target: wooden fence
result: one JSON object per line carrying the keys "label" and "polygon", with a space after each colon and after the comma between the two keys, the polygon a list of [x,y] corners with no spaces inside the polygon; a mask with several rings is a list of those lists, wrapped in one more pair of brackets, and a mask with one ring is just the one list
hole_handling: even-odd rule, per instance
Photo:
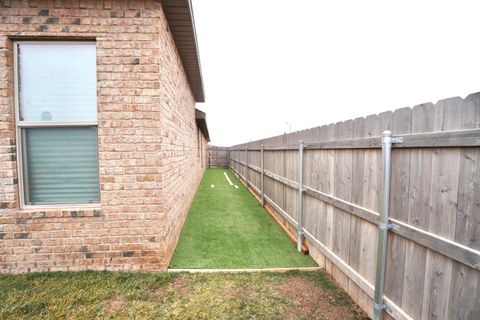
{"label": "wooden fence", "polygon": [[[399,319],[480,319],[480,92],[464,99],[454,98],[439,101],[436,105],[430,103],[365,117],[230,147],[230,167],[261,198],[263,192],[265,203],[275,211],[291,229],[296,229],[300,223],[312,255],[368,314],[372,317],[376,264],[376,253],[382,190],[382,167],[381,134],[383,130],[391,130],[397,139],[392,151],[392,166],[390,223],[385,284],[385,317]],[[305,141],[302,179],[299,175],[299,140]],[[298,213],[300,194],[304,209]]]}
{"label": "wooden fence", "polygon": [[208,148],[208,167],[229,167],[230,157],[230,152],[228,147],[218,147],[209,145]]}

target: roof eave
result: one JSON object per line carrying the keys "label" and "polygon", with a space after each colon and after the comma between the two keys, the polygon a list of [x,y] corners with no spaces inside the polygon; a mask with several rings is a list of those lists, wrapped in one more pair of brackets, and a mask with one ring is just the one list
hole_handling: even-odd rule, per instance
{"label": "roof eave", "polygon": [[[172,34],[191,88],[196,102],[205,102],[205,99],[200,59],[193,12],[191,0],[162,0],[162,6],[168,21],[170,30]],[[195,48],[193,53],[191,48]]]}
{"label": "roof eave", "polygon": [[210,142],[210,140],[207,123],[206,120],[206,113],[198,109],[195,109],[195,117],[197,125],[207,141],[208,142]]}

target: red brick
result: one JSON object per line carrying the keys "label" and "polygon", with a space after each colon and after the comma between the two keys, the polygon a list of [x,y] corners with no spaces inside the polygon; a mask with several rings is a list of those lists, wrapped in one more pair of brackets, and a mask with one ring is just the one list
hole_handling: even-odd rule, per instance
{"label": "red brick", "polygon": [[[148,271],[162,270],[167,267],[195,192],[206,164],[206,159],[197,157],[197,129],[195,119],[195,101],[173,40],[165,25],[168,24],[158,1],[52,1],[12,0],[9,10],[0,10],[0,19],[4,17],[0,29],[0,217],[3,255],[0,260],[0,273],[19,273],[35,271],[74,270],[117,270]],[[30,37],[47,36],[59,39],[96,38],[97,52],[97,67],[99,166],[101,189],[101,203],[95,207],[20,209],[18,184],[13,183],[18,178],[16,153],[11,148],[15,143],[13,68],[13,45],[9,37]],[[201,140],[202,155],[206,154],[207,141]],[[141,12],[141,17],[135,17],[137,11],[130,10],[131,5]],[[48,10],[48,15],[40,16],[40,10]]]}

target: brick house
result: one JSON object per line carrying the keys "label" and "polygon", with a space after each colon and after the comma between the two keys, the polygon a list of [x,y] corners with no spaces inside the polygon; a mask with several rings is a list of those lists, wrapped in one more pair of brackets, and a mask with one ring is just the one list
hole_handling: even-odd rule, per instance
{"label": "brick house", "polygon": [[0,3],[0,273],[65,270],[130,270],[153,271],[167,268],[188,210],[206,166],[206,147],[209,139],[204,113],[195,109],[195,102],[204,102],[203,88],[190,0],[117,0],[5,0]]}

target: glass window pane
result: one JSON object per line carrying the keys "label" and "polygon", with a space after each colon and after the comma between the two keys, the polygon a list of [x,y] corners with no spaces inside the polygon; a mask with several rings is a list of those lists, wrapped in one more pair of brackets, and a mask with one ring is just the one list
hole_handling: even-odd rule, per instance
{"label": "glass window pane", "polygon": [[24,164],[26,180],[25,186],[27,203],[31,204],[54,203],[95,203],[99,201],[98,157],[97,142],[97,127],[52,128],[30,128],[24,129],[25,139],[25,148]]}
{"label": "glass window pane", "polygon": [[81,121],[96,120],[96,48],[94,43],[77,43],[73,42],[69,44],[19,43],[18,48],[19,87],[20,120],[29,121]]}

